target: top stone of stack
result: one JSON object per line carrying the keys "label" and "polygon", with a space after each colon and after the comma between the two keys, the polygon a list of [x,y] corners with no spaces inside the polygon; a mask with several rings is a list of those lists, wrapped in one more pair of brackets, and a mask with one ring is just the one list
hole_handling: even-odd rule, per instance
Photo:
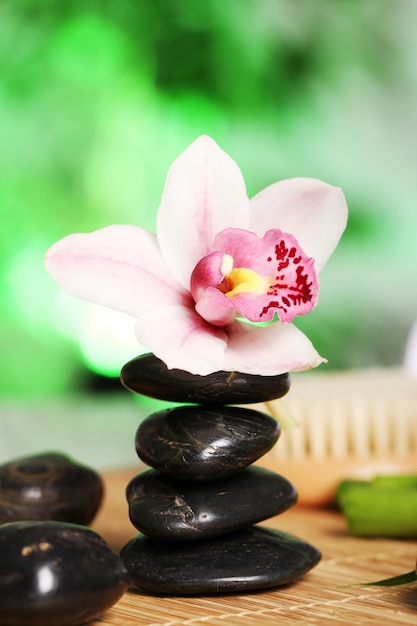
{"label": "top stone of stack", "polygon": [[274,376],[266,376],[226,371],[219,371],[205,376],[197,375],[178,369],[170,369],[159,359],[152,354],[147,354],[135,358],[123,366],[120,377],[122,384],[131,391],[150,397],[166,401],[209,405],[246,404],[265,402],[282,397],[287,393],[290,387],[290,378],[288,373]]}

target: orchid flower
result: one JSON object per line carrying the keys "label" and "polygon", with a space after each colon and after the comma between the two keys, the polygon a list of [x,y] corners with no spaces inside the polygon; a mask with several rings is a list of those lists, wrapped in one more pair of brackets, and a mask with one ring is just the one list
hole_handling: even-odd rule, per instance
{"label": "orchid flower", "polygon": [[170,166],[158,213],[156,234],[132,225],[113,225],[90,233],[69,235],[52,246],[46,254],[46,269],[63,289],[80,298],[125,312],[137,318],[136,338],[169,367],[203,375],[222,370],[262,375],[273,375],[315,367],[325,361],[317,352],[310,341],[292,322],[293,317],[307,313],[316,305],[319,288],[317,274],[334,250],[346,225],[347,209],[343,194],[339,189],[315,179],[295,178],[271,184],[249,201],[240,168],[209,136],[200,136]]}

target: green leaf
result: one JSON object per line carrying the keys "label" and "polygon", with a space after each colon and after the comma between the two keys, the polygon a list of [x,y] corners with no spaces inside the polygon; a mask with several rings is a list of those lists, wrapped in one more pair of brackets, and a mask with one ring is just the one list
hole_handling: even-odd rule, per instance
{"label": "green leaf", "polygon": [[417,575],[415,570],[410,571],[410,572],[389,578],[381,580],[376,582],[366,583],[360,583],[359,586],[384,586],[388,587],[393,586],[397,586],[417,581]]}
{"label": "green leaf", "polygon": [[350,480],[342,481],[339,485],[336,496],[339,505],[346,519],[350,533],[359,536],[417,538],[417,476],[395,475],[397,476],[377,476],[372,481]]}

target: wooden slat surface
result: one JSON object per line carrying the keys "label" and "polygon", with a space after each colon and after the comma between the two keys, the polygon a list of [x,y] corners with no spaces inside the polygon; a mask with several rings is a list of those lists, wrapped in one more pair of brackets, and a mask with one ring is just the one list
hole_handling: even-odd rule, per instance
{"label": "wooden slat surface", "polygon": [[[298,505],[289,511],[265,523],[265,525],[288,531],[313,544],[321,550],[323,557],[319,565],[297,582],[275,590],[255,593],[200,597],[155,597],[137,588],[130,589],[115,606],[94,622],[94,626],[196,626],[224,624],[240,626],[253,626],[259,624],[301,624],[372,625],[385,626],[417,624],[417,583],[389,588],[350,585],[397,575],[413,570],[417,554],[417,541],[408,541],[354,538],[348,534],[343,517],[335,511],[307,508]],[[93,526],[117,552],[137,532],[129,522],[124,492],[126,484],[137,472],[139,468],[105,474],[106,492],[105,502]]]}

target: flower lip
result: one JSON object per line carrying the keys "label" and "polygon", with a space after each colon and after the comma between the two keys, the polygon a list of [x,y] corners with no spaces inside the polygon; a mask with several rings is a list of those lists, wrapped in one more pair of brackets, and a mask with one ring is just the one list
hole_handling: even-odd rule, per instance
{"label": "flower lip", "polygon": [[[261,238],[248,230],[228,228],[221,232],[216,238],[212,247],[217,249],[199,261],[191,275],[191,290],[197,304],[197,310],[204,319],[218,326],[227,325],[231,319],[231,307],[235,308],[235,313],[253,322],[271,321],[277,315],[282,322],[291,322],[294,317],[308,312],[316,305],[318,292],[318,282],[313,259],[306,256],[294,237],[277,229],[271,229]],[[223,303],[224,316],[219,315],[219,307],[222,298],[215,290],[219,291],[230,304]]]}

